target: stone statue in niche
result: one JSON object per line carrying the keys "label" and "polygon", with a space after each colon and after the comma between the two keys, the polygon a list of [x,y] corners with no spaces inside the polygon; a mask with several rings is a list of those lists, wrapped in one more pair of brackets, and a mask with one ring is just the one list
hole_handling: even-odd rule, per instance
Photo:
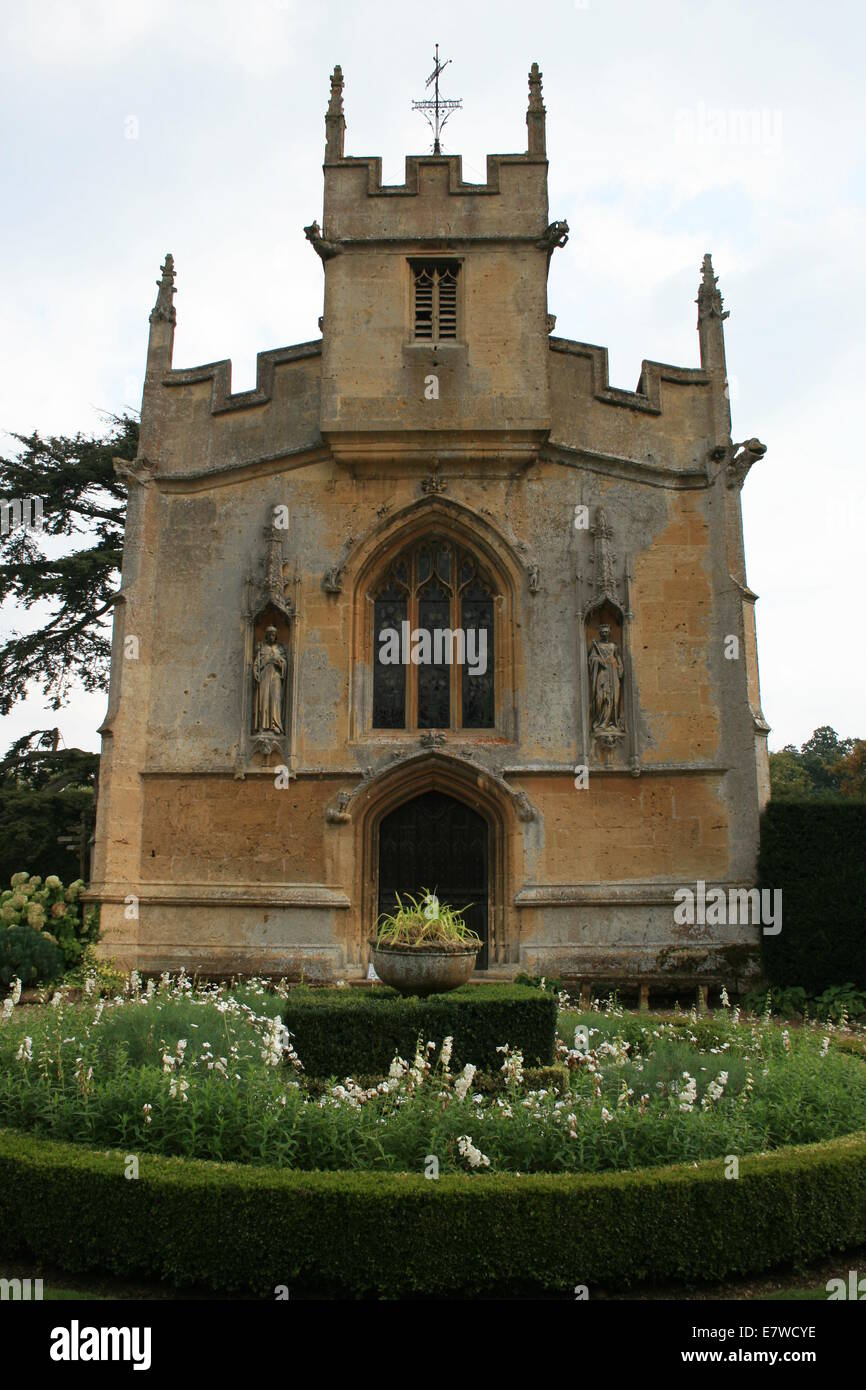
{"label": "stone statue in niche", "polygon": [[270,625],[265,632],[265,637],[256,647],[253,666],[253,675],[255,684],[254,701],[254,732],[258,734],[264,733],[283,734],[283,698],[288,667],[286,650],[277,640],[277,629]]}
{"label": "stone statue in niche", "polygon": [[609,742],[625,733],[623,714],[623,681],[624,667],[619,649],[611,639],[610,625],[602,624],[599,629],[599,635],[591,644],[588,655],[590,686],[590,724],[592,733],[603,741]]}

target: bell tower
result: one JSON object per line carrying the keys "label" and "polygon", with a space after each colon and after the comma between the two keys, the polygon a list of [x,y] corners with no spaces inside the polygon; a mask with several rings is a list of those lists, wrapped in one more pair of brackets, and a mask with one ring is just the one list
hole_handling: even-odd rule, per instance
{"label": "bell tower", "polygon": [[495,459],[520,465],[532,461],[550,429],[547,275],[552,247],[565,241],[566,224],[549,225],[543,103],[539,69],[535,63],[529,76],[528,150],[521,154],[488,155],[486,183],[465,182],[460,155],[434,153],[406,156],[404,183],[383,186],[381,158],[344,155],[343,70],[335,68],[326,120],[323,226],[306,230],[325,267],[325,303],[323,323],[321,432],[338,461],[367,464],[391,457],[463,461]]}

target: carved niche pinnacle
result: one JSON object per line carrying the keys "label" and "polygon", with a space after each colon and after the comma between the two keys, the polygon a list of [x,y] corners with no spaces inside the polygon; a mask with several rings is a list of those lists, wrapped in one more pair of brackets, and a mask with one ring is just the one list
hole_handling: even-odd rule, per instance
{"label": "carved niche pinnacle", "polygon": [[616,574],[616,558],[612,549],[612,533],[604,509],[599,506],[593,534],[595,545],[594,568],[594,591],[592,602],[594,607],[606,599],[622,610],[622,606]]}
{"label": "carved niche pinnacle", "polygon": [[248,583],[250,592],[249,601],[251,611],[260,612],[270,603],[290,622],[295,616],[295,606],[290,593],[290,581],[286,576],[286,565],[283,557],[282,542],[282,531],[273,523],[264,528],[266,543],[265,555],[262,563],[263,575],[261,579],[249,578]]}

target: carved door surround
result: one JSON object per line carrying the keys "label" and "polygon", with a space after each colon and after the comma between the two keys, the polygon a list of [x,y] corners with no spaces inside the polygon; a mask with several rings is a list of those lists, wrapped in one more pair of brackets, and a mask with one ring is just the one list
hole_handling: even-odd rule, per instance
{"label": "carved door surround", "polygon": [[529,816],[523,796],[467,759],[458,758],[443,750],[436,749],[402,761],[360,784],[346,800],[342,809],[330,818],[335,830],[333,866],[352,865],[353,882],[352,899],[360,907],[346,942],[348,963],[368,963],[370,938],[379,912],[379,832],[383,820],[394,810],[427,792],[438,791],[463,804],[484,818],[488,828],[487,863],[487,937],[490,965],[518,959],[518,919],[513,908],[514,884],[522,881],[524,845],[521,821]]}

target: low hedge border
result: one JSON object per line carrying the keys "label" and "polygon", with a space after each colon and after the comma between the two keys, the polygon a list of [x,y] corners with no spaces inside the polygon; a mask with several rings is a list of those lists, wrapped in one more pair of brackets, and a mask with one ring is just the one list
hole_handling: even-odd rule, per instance
{"label": "low hedge border", "polygon": [[[523,1085],[528,1090],[549,1090],[557,1087],[566,1088],[569,1074],[566,1066],[561,1063],[545,1067],[525,1067],[523,1073]],[[500,1072],[476,1072],[472,1079],[471,1092],[485,1095],[494,1095],[507,1092],[508,1086],[507,1078]],[[319,1097],[326,1093],[332,1081],[341,1079],[302,1075],[295,1077],[311,1096]],[[362,1089],[375,1088],[382,1080],[382,1073],[354,1075],[350,1078]]]}
{"label": "low hedge border", "polygon": [[429,1181],[421,1175],[362,1172],[308,1173],[142,1155],[138,1180],[124,1178],[125,1157],[0,1129],[0,1257],[35,1259],[73,1273],[92,1271],[272,1298],[277,1286],[329,1288],[346,1296],[444,1296],[527,1286],[567,1294],[576,1285],[623,1288],[640,1281],[715,1281],[807,1261],[866,1243],[866,1133],[740,1159],[739,1179],[726,1181],[724,1160],[604,1175],[448,1175]]}
{"label": "low hedge border", "polygon": [[522,1052],[527,1066],[547,1066],[554,1062],[558,1002],[554,994],[520,984],[467,985],[448,993],[425,998],[403,997],[390,988],[377,986],[374,990],[334,989],[291,989],[280,1013],[308,1076],[386,1075],[396,1052],[411,1062],[418,1039],[435,1041],[440,1048],[445,1037],[453,1036],[452,1068],[459,1069],[468,1061],[487,1073],[499,1069],[503,1058],[495,1049],[506,1043]]}

